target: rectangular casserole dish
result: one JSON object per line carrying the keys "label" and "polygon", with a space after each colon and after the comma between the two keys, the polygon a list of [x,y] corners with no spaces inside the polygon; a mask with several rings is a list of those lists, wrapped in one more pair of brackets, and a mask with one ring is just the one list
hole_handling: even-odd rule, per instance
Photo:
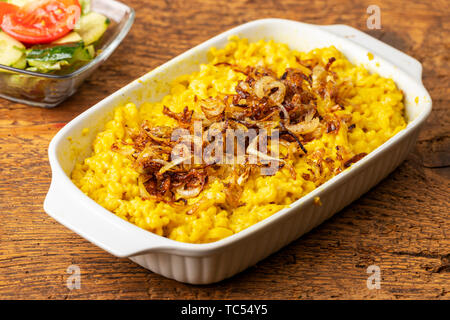
{"label": "rectangular casserole dish", "polygon": [[[145,268],[169,278],[192,284],[205,284],[217,282],[232,276],[263,259],[317,226],[370,189],[401,163],[415,144],[419,131],[431,110],[431,98],[421,82],[422,67],[418,61],[387,45],[353,28],[342,25],[320,26],[279,19],[263,19],[244,24],[211,39],[164,64],[118,91],[85,112],[66,125],[53,139],[49,147],[49,158],[52,170],[52,182],[44,204],[45,211],[62,224],[103,249],[118,257],[127,257]],[[385,77],[391,77],[405,94],[406,115],[408,119],[407,127],[353,166],[295,202],[291,206],[248,228],[223,240],[206,244],[192,244],[179,242],[156,235],[119,218],[96,203],[75,186],[70,179],[70,174],[76,162],[82,160],[90,154],[93,139],[107,121],[111,119],[114,108],[125,102],[133,102],[138,105],[145,101],[158,101],[168,93],[170,81],[180,75],[198,70],[198,64],[207,61],[207,53],[210,47],[223,47],[232,34],[254,41],[262,39],[270,39],[288,44],[291,48],[304,51],[319,47],[334,45],[353,63],[362,64],[369,70]],[[320,197],[322,206],[314,205],[314,197]],[[375,57],[369,61],[368,52]],[[83,128],[90,128],[88,135]]]}

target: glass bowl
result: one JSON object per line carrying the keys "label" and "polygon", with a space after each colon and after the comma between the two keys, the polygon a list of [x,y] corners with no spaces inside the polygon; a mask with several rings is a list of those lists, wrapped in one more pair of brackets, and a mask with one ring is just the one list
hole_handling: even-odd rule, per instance
{"label": "glass bowl", "polygon": [[93,11],[100,13],[108,17],[111,21],[109,28],[103,37],[99,47],[100,53],[97,57],[79,69],[67,75],[60,75],[46,74],[28,71],[2,65],[0,65],[0,97],[13,101],[39,107],[51,108],[56,106],[75,93],[80,85],[112,54],[128,33],[134,21],[135,13],[133,9],[120,2],[113,0],[93,0],[91,6]]}

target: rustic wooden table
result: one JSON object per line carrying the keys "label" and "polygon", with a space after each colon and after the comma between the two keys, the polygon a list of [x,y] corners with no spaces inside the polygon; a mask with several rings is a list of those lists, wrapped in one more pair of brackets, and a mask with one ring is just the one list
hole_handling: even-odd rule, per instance
{"label": "rustic wooden table", "polygon": [[[81,88],[77,94],[55,109],[47,110],[0,100],[0,299],[183,299],[254,299],[450,299],[450,221],[449,211],[450,152],[449,71],[450,55],[450,15],[448,1],[383,1],[235,0],[231,1],[195,0],[125,0],[136,10],[137,18],[130,34],[116,52]],[[154,274],[125,259],[119,259],[103,251],[59,224],[45,214],[42,205],[51,177],[47,156],[47,147],[51,139],[62,125],[126,84],[173,57],[215,35],[241,23],[263,17],[279,17],[317,24],[347,24],[366,32],[418,59],[424,66],[423,80],[433,99],[433,110],[413,152],[396,171],[360,199],[310,233],[237,276],[217,284],[202,286],[185,285]],[[381,30],[367,30],[367,6],[377,3],[381,9]],[[367,290],[367,267],[373,263],[381,268],[381,290]],[[67,269],[72,264],[81,268],[81,289],[71,291],[66,287]]]}

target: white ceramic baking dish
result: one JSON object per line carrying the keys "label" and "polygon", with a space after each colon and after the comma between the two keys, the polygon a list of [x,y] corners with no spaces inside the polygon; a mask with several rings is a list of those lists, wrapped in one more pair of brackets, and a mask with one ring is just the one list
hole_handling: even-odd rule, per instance
{"label": "white ceramic baking dish", "polygon": [[[118,257],[127,257],[142,266],[166,277],[193,284],[213,283],[232,276],[263,259],[317,226],[370,189],[401,163],[415,144],[419,131],[431,110],[431,99],[421,81],[421,65],[418,61],[387,45],[359,31],[344,25],[320,26],[279,19],[263,19],[244,24],[211,39],[164,64],[105,99],[76,118],[60,130],[49,145],[49,158],[52,170],[52,182],[44,204],[45,211],[62,224],[103,249]],[[292,48],[302,50],[334,45],[346,55],[352,62],[365,65],[368,69],[386,77],[392,77],[405,95],[406,111],[409,123],[405,129],[347,170],[283,210],[237,234],[216,242],[207,244],[191,244],[174,241],[149,232],[123,220],[99,205],[80,191],[71,181],[69,177],[75,162],[89,156],[92,141],[105,122],[111,119],[113,109],[122,103],[129,101],[137,103],[159,100],[169,91],[168,82],[177,76],[197,70],[199,62],[206,62],[206,53],[211,46],[223,47],[229,36],[237,34],[254,42],[263,38],[286,43]],[[314,199],[317,195],[321,200],[322,206],[314,205]],[[89,134],[83,135],[82,130],[86,127],[90,128]],[[374,55],[374,59],[368,60],[369,51]]]}

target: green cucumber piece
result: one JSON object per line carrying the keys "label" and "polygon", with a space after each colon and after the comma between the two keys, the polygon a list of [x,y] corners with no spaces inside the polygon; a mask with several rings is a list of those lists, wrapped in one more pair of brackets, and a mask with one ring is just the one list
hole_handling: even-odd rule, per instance
{"label": "green cucumber piece", "polygon": [[53,42],[52,44],[59,44],[74,43],[82,41],[82,39],[80,35],[76,32],[70,32],[70,33],[63,37]]}
{"label": "green cucumber piece", "polygon": [[90,45],[87,47],[85,48],[87,49],[89,53],[93,60],[96,56],[96,53],[94,45]]}
{"label": "green cucumber piece", "polygon": [[64,60],[56,62],[49,61],[29,60],[28,59],[28,64],[29,64],[31,68],[27,68],[31,71],[35,71],[33,70],[46,72],[51,71],[61,70],[62,67],[65,66],[69,65],[69,62]]}
{"label": "green cucumber piece", "polygon": [[84,15],[85,15],[90,12],[91,5],[91,1],[89,0],[79,0],[79,3],[81,7],[81,14]]}
{"label": "green cucumber piece", "polygon": [[90,50],[86,47],[82,47],[75,51],[74,55],[72,59],[72,62],[81,61],[85,62],[93,59],[93,57],[91,54]]}
{"label": "green cucumber piece", "polygon": [[82,43],[68,43],[70,44],[59,45],[53,46],[55,45],[47,46],[35,46],[27,51],[27,60],[47,61],[51,61],[55,62],[63,60],[69,60],[73,58],[74,54],[79,48],[83,48]]}
{"label": "green cucumber piece", "polygon": [[23,44],[1,31],[0,32],[0,64],[12,67],[12,66],[16,65],[21,66],[18,64],[24,55],[25,46]]}
{"label": "green cucumber piece", "polygon": [[85,15],[81,17],[78,24],[79,24],[75,31],[79,33],[83,40],[86,46],[92,44],[100,39],[106,31],[111,21],[105,16],[95,12],[90,12]]}
{"label": "green cucumber piece", "polygon": [[27,61],[29,66],[33,68],[37,68],[38,71],[43,72],[55,71],[60,70],[65,67],[81,63],[82,64],[93,59],[88,48],[84,47],[83,42],[79,42],[77,43],[70,43],[62,45],[40,46],[35,46],[27,51]]}
{"label": "green cucumber piece", "polygon": [[23,55],[22,56],[17,62],[12,65],[12,67],[20,69],[25,69],[27,65],[27,62],[26,57],[27,56]]}

